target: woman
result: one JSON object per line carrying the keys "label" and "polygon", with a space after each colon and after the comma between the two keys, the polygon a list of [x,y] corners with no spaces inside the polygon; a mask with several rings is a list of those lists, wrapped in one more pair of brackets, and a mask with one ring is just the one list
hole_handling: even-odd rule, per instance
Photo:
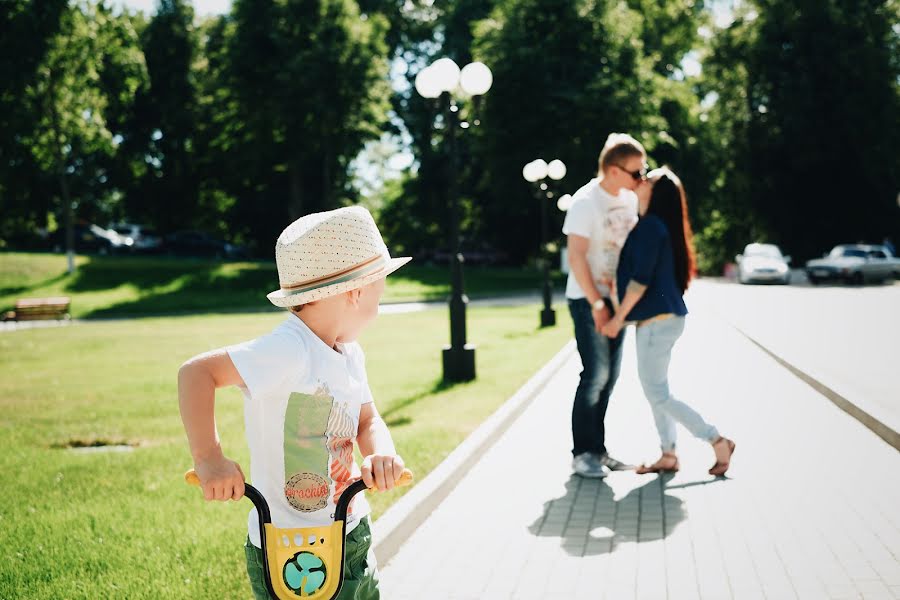
{"label": "woman", "polygon": [[695,262],[685,194],[681,181],[666,167],[648,173],[648,179],[636,190],[639,200],[640,221],[631,232],[621,252],[617,273],[617,288],[620,305],[615,315],[601,330],[604,335],[615,337],[628,322],[637,324],[636,339],[639,377],[646,397],[650,403],[661,442],[662,456],[653,464],[639,466],[637,473],[675,472],[680,468],[676,451],[676,422],[681,424],[696,437],[710,442],[715,453],[715,463],[708,473],[721,477],[728,470],[735,445],[733,441],[722,436],[691,407],[672,396],[669,390],[667,373],[673,346],[683,332],[687,310],[682,297],[695,271]]}

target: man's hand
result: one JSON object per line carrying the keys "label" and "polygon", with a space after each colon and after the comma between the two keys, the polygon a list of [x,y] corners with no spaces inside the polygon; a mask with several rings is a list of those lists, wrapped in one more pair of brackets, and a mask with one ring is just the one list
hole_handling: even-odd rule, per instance
{"label": "man's hand", "polygon": [[616,338],[620,333],[624,325],[624,322],[621,318],[613,317],[601,328],[600,333],[609,338]]}
{"label": "man's hand", "polygon": [[592,315],[594,320],[595,326],[595,330],[599,333],[603,327],[610,319],[610,313],[608,308],[605,305],[601,310],[597,310],[592,308]]}
{"label": "man's hand", "polygon": [[405,467],[403,459],[398,455],[385,455],[373,454],[365,457],[361,466],[362,479],[370,489],[376,489],[379,491],[387,491],[393,488],[395,483],[400,477]]}
{"label": "man's hand", "polygon": [[194,468],[200,480],[204,496],[207,501],[218,500],[216,501],[238,500],[243,497],[245,488],[245,477],[238,463],[227,458],[223,455],[219,455],[209,459],[195,461]]}

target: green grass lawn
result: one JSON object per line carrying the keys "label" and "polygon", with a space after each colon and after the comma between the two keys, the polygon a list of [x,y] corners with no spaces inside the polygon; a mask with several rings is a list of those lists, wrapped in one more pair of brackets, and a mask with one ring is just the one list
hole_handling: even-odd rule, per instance
{"label": "green grass lawn", "polygon": [[[207,503],[181,480],[191,462],[177,408],[175,379],[178,366],[193,354],[262,335],[286,317],[282,314],[247,314],[137,319],[0,334],[0,466],[4,475],[0,498],[0,598],[69,599],[249,598],[244,567],[243,544],[249,503]],[[422,478],[565,344],[572,334],[567,311],[558,308],[559,325],[539,331],[537,305],[512,308],[481,308],[469,310],[469,339],[477,345],[478,381],[447,387],[440,384],[440,348],[449,338],[446,309],[380,317],[361,340],[366,351],[370,382],[378,404],[408,465]],[[218,395],[217,422],[228,455],[247,465],[241,394],[229,388]],[[117,453],[78,453],[60,447],[73,443],[89,444],[97,440],[138,445],[133,451]],[[371,496],[376,517],[403,491]]]}
{"label": "green grass lawn", "polygon": [[[77,318],[137,316],[183,313],[216,313],[273,309],[264,295],[279,286],[274,262],[247,262],[225,263],[217,261],[150,257],[77,257],[75,274],[67,275],[65,255],[42,253],[6,253],[0,253],[0,311],[10,310],[18,298],[65,295],[72,298],[72,315]],[[450,268],[408,264],[389,277],[384,302],[447,298],[449,294]],[[540,290],[540,274],[535,270],[515,268],[469,268],[465,270],[466,292],[471,297]],[[557,283],[563,280],[556,275]]]}

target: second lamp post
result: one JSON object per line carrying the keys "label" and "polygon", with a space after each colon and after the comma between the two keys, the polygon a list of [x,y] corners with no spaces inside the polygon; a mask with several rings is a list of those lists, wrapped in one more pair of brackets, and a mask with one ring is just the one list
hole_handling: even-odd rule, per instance
{"label": "second lamp post", "polygon": [[[475,346],[466,342],[466,307],[468,300],[464,292],[463,269],[463,257],[460,246],[460,222],[458,193],[456,185],[458,165],[456,142],[457,128],[467,129],[471,126],[468,121],[460,120],[457,100],[453,97],[476,97],[484,94],[491,88],[492,76],[490,69],[481,62],[470,63],[462,69],[450,58],[441,58],[418,73],[415,80],[415,88],[422,97],[430,99],[441,98],[450,153],[448,185],[448,193],[450,201],[451,231],[451,296],[449,304],[450,320],[450,345],[444,347],[442,354],[443,376],[444,381],[453,382],[469,381],[475,379]],[[470,124],[479,125],[478,119]]]}
{"label": "second lamp post", "polygon": [[548,249],[547,222],[547,202],[554,198],[554,192],[544,180],[548,177],[552,180],[560,180],[566,175],[566,166],[561,160],[557,159],[548,163],[542,159],[536,159],[523,167],[523,175],[524,179],[535,186],[536,196],[540,204],[541,234],[541,243],[540,258],[543,275],[543,308],[540,314],[540,327],[554,326],[556,322],[555,313],[552,307],[552,287],[550,279],[550,253]]}

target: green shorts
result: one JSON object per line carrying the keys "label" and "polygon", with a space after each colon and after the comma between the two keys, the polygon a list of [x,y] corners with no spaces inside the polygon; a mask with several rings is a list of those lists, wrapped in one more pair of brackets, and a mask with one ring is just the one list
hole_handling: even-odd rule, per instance
{"label": "green shorts", "polygon": [[[345,543],[344,581],[337,600],[378,600],[380,596],[376,560],[371,548],[371,534],[368,517],[364,517],[347,537]],[[245,544],[247,570],[255,600],[275,600],[267,592],[264,579],[262,550],[253,545],[248,538]]]}

